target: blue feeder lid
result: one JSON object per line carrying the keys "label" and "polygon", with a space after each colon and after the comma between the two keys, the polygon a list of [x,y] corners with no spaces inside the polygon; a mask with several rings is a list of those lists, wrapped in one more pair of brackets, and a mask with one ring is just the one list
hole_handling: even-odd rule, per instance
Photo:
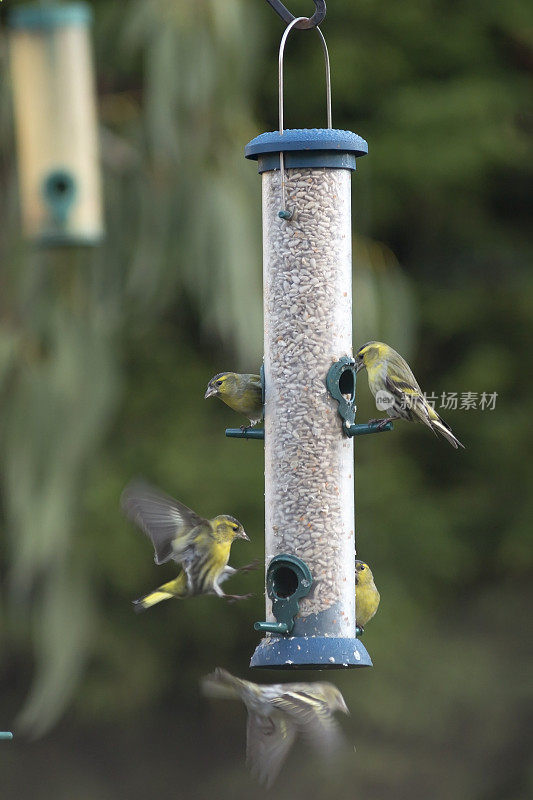
{"label": "blue feeder lid", "polygon": [[8,21],[11,28],[20,29],[51,29],[62,26],[74,25],[87,26],[92,20],[92,10],[90,4],[83,2],[75,2],[55,5],[27,4],[15,6],[8,14]]}
{"label": "blue feeder lid", "polygon": [[368,154],[368,144],[363,138],[349,131],[332,129],[287,129],[281,134],[277,131],[263,133],[252,140],[245,147],[245,158],[257,160],[259,173],[279,169],[279,152],[285,153],[285,168],[304,167],[326,167],[356,170],[356,158]]}
{"label": "blue feeder lid", "polygon": [[362,642],[358,639],[342,638],[335,638],[324,636],[276,636],[272,635],[263,638],[257,647],[250,662],[250,668],[287,669],[341,669],[363,667],[372,667],[372,661]]}

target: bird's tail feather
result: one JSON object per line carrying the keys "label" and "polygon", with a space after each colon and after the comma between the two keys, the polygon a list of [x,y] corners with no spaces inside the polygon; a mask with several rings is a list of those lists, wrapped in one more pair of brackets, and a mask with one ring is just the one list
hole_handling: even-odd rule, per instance
{"label": "bird's tail feather", "polygon": [[181,573],[177,578],[165,584],[133,601],[134,609],[136,613],[141,613],[161,602],[173,598],[181,598],[187,596],[187,581],[185,573]]}
{"label": "bird's tail feather", "polygon": [[456,450],[459,446],[464,449],[464,445],[456,438],[451,429],[438,415],[437,419],[432,419],[431,424],[434,430],[438,431]]}
{"label": "bird's tail feather", "polygon": [[236,699],[241,696],[242,686],[247,682],[235,677],[225,670],[217,667],[214,672],[204,677],[202,681],[202,688],[205,695],[213,697],[232,699]]}
{"label": "bird's tail feather", "polygon": [[173,597],[173,595],[167,592],[163,592],[158,590],[155,590],[133,601],[134,609],[136,613],[141,613],[152,607],[153,605]]}

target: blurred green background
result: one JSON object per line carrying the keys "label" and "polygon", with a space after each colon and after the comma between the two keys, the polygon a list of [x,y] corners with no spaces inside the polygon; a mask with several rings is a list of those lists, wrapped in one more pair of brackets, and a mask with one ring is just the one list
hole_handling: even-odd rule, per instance
{"label": "blurred green background", "polygon": [[[254,543],[234,546],[232,564],[263,557],[263,457],[260,443],[224,439],[223,428],[238,421],[223,404],[202,399],[210,375],[223,369],[257,370],[262,338],[260,179],[241,151],[249,138],[277,126],[277,48],[284,25],[263,0],[96,0],[94,33],[107,229],[105,244],[93,250],[38,251],[23,241],[20,230],[6,25],[0,35],[0,579],[0,729],[14,729],[16,741],[0,743],[0,793],[10,800],[145,800],[149,798],[244,798],[264,796],[244,768],[245,714],[236,704],[202,699],[197,679],[218,664],[252,680],[278,680],[279,674],[250,672],[247,663],[258,639],[251,625],[264,614],[260,572],[234,580],[235,591],[256,591],[254,600],[231,607],[211,597],[163,604],[142,616],[134,615],[129,601],[173,575],[173,566],[155,567],[149,542],[121,517],[117,501],[129,478],[141,474],[207,516],[227,511],[242,520]],[[353,713],[342,723],[353,747],[335,773],[324,775],[306,749],[296,747],[271,794],[280,798],[524,800],[533,794],[531,652],[524,627],[532,596],[532,397],[533,293],[530,198],[533,115],[529,96],[533,66],[532,7],[525,1],[329,0],[324,30],[332,60],[334,125],[364,135],[371,151],[354,173],[354,343],[381,337],[406,354],[427,392],[498,392],[495,409],[442,412],[468,449],[457,452],[419,427],[397,424],[394,434],[356,439],[357,552],[372,566],[383,601],[364,638],[375,668],[333,675]],[[286,123],[292,127],[321,126],[325,117],[323,66],[317,35],[298,31],[289,42],[286,61]],[[359,382],[361,420],[375,414],[364,380]],[[312,14],[309,0],[288,0],[294,14]],[[2,21],[14,2],[2,2]]]}

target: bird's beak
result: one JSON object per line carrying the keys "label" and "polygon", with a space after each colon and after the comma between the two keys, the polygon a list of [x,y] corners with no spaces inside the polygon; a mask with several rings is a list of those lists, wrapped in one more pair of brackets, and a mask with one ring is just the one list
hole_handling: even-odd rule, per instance
{"label": "bird's beak", "polygon": [[217,388],[209,383],[205,393],[204,398],[205,399],[209,398],[209,397],[217,394]]}
{"label": "bird's beak", "polygon": [[361,359],[360,361],[356,361],[356,374],[364,367],[364,363]]}
{"label": "bird's beak", "polygon": [[244,530],[243,530],[239,533],[238,533],[236,538],[241,538],[245,540],[246,541],[250,541],[250,539]]}

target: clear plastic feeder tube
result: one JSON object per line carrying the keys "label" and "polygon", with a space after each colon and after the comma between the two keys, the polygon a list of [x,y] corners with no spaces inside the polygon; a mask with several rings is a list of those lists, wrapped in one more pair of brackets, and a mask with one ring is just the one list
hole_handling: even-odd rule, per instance
{"label": "clear plastic feeder tube", "polygon": [[[265,544],[267,565],[275,555],[286,553],[298,556],[309,566],[314,584],[308,596],[302,599],[293,634],[297,636],[327,636],[355,638],[355,582],[353,440],[343,435],[337,404],[326,389],[325,378],[332,363],[344,355],[352,355],[351,174],[347,168],[286,168],[285,194],[286,205],[293,215],[289,222],[279,217],[281,189],[279,170],[264,171],[262,176],[265,349]],[[273,621],[270,602],[267,598],[267,620]]]}

